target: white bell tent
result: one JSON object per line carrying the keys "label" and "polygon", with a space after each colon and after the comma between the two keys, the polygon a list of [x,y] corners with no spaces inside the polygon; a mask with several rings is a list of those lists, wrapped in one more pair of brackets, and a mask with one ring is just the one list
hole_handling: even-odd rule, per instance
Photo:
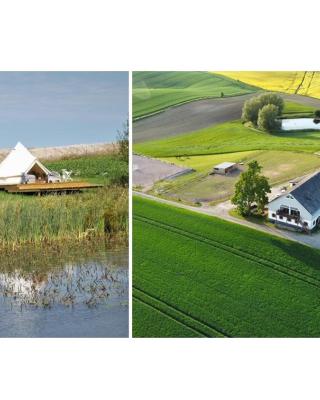
{"label": "white bell tent", "polygon": [[46,180],[48,175],[50,172],[36,157],[32,155],[28,149],[22,144],[19,142],[11,152],[7,156],[0,165],[0,185],[15,185],[23,183],[23,178],[25,174],[35,175],[37,180]]}

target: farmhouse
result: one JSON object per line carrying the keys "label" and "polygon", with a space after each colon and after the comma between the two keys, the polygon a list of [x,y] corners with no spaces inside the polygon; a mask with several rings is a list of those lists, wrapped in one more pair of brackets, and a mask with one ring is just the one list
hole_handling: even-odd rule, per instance
{"label": "farmhouse", "polygon": [[24,183],[24,177],[27,175],[33,175],[37,181],[47,181],[47,178],[50,172],[37,158],[30,153],[28,149],[19,142],[11,152],[7,156],[0,165],[0,186],[13,185],[18,185]]}
{"label": "farmhouse", "polygon": [[237,169],[237,165],[236,163],[228,162],[223,162],[223,163],[216,165],[213,169],[213,173],[218,174],[225,175]]}
{"label": "farmhouse", "polygon": [[270,221],[282,226],[299,230],[311,231],[320,224],[320,172],[317,172],[294,187],[289,191],[271,201],[268,206],[268,217]]}

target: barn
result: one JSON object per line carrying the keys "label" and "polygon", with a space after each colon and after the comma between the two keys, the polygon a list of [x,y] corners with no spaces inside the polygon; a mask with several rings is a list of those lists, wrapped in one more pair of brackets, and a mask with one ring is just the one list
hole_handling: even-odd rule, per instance
{"label": "barn", "polygon": [[269,220],[277,225],[297,230],[311,231],[320,225],[320,172],[318,172],[305,179],[295,186],[289,191],[271,201],[268,205],[268,216]]}
{"label": "barn", "polygon": [[24,182],[24,178],[27,174],[35,176],[37,182],[46,181],[50,172],[24,145],[19,142],[10,152],[0,165],[0,186],[14,185],[18,185]]}
{"label": "barn", "polygon": [[223,162],[223,163],[216,165],[213,169],[213,173],[216,174],[226,175],[231,172],[237,169],[237,165],[236,163],[228,162]]}

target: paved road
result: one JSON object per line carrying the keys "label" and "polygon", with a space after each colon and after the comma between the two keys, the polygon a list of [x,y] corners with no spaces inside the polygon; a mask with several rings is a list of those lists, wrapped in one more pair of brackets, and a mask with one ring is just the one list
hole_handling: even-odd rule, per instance
{"label": "paved road", "polygon": [[220,218],[225,220],[231,222],[254,229],[276,236],[297,242],[309,246],[320,249],[320,233],[316,233],[309,235],[279,229],[265,225],[261,225],[253,223],[233,217],[229,213],[233,206],[230,201],[226,201],[215,206],[210,206],[196,207],[164,199],[144,193],[134,191],[133,194],[156,201],[161,203],[170,205],[176,207],[185,209],[199,213]]}
{"label": "paved road", "polygon": [[[257,95],[257,93],[226,98],[200,100],[169,108],[163,112],[154,115],[137,121],[133,123],[133,139],[134,143],[163,138],[185,133],[190,132],[232,120],[240,119],[243,105],[246,100]],[[304,96],[284,94],[284,99],[319,108],[320,110],[320,100]]]}

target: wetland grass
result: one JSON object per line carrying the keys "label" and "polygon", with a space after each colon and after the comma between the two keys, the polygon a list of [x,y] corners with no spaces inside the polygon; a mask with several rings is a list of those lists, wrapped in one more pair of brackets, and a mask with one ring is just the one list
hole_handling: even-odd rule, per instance
{"label": "wetland grass", "polygon": [[12,195],[5,193],[0,193],[0,247],[7,247],[14,248],[25,243],[42,243],[51,244],[55,242],[80,240],[106,236],[110,238],[118,237],[123,239],[127,239],[128,225],[128,189],[120,186],[110,186],[93,191],[89,191],[77,194],[67,195],[30,196]]}

